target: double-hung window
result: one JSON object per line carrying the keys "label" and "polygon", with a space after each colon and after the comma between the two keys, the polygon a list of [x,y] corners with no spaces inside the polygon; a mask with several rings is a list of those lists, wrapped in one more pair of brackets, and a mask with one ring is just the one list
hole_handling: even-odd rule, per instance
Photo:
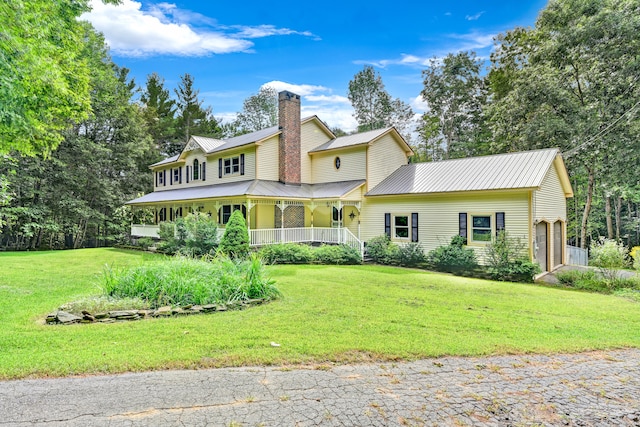
{"label": "double-hung window", "polygon": [[492,236],[491,215],[472,215],[472,240],[478,242],[489,242],[492,240]]}
{"label": "double-hung window", "polygon": [[394,238],[399,239],[409,239],[409,230],[410,226],[409,221],[409,215],[393,215],[393,234]]}
{"label": "double-hung window", "polygon": [[240,173],[240,158],[238,155],[237,157],[233,157],[224,159],[224,175],[231,175],[235,174]]}

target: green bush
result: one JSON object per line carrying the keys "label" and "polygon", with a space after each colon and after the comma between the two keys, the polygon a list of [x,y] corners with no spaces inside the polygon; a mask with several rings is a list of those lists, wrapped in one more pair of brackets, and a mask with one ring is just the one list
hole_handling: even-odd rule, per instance
{"label": "green bush", "polygon": [[[184,244],[184,239],[187,231],[184,228],[184,222],[182,217],[174,222],[163,222],[159,224],[159,230],[158,232],[160,241],[157,245],[158,251],[169,255],[177,253]],[[182,225],[178,228],[184,232],[180,234],[177,231],[178,227],[177,226],[178,222]]]}
{"label": "green bush", "polygon": [[180,306],[191,304],[225,304],[252,299],[261,299],[268,300],[277,298],[280,294],[273,281],[267,276],[261,259],[255,253],[250,259],[239,261],[223,256],[218,256],[208,261],[182,257],[176,257],[157,262],[144,264],[135,268],[119,270],[105,269],[103,276],[103,288],[106,296],[117,298],[136,298],[148,303],[152,309],[167,305]]}
{"label": "green bush", "polygon": [[289,243],[285,243],[281,244],[269,245],[260,249],[259,253],[266,263],[277,264],[309,264],[313,259],[313,255],[311,247],[303,244]]}
{"label": "green bush", "polygon": [[138,238],[137,245],[138,246],[144,250],[148,250],[153,244],[154,242],[152,238],[150,237],[144,237],[139,239]]}
{"label": "green bush", "polygon": [[316,248],[312,251],[314,263],[330,265],[347,265],[360,264],[362,261],[361,255],[359,251],[347,245],[323,245]]}
{"label": "green bush", "polygon": [[601,238],[597,241],[592,242],[590,249],[591,264],[598,268],[608,286],[613,287],[619,275],[619,270],[627,266],[627,248],[621,243],[619,243],[614,240]]}
{"label": "green bush", "polygon": [[220,251],[232,258],[246,258],[249,252],[249,235],[245,220],[240,210],[235,210],[231,216],[226,226],[224,234],[220,243]]}
{"label": "green bush", "polygon": [[188,215],[183,219],[176,220],[176,226],[178,238],[184,240],[184,246],[180,248],[179,253],[186,256],[197,258],[209,254],[214,254],[218,245],[218,237],[216,221],[206,214],[195,212]]}
{"label": "green bush", "polygon": [[501,231],[485,249],[488,267],[487,269],[490,275],[494,280],[524,282],[532,282],[535,275],[540,272],[540,268],[538,264],[530,261],[527,257],[524,245],[519,238],[511,238],[506,231]]}
{"label": "green bush", "polygon": [[366,242],[366,254],[375,262],[381,264],[396,265],[398,257],[399,248],[396,244],[391,242],[389,236],[385,235],[381,235],[373,238]]}
{"label": "green bush", "polygon": [[418,243],[413,242],[402,245],[399,245],[397,253],[393,255],[395,255],[395,263],[402,266],[409,267],[415,267],[420,266],[426,263],[427,258],[422,248]]}
{"label": "green bush", "polygon": [[458,274],[474,270],[478,265],[476,255],[474,250],[463,246],[465,241],[461,236],[454,236],[451,240],[450,244],[445,246],[441,246],[429,252],[426,258],[427,263],[433,270],[448,272]]}

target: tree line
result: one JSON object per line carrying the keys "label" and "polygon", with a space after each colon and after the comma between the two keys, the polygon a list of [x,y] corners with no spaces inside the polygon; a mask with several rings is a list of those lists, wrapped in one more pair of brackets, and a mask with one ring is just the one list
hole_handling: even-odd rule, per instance
{"label": "tree line", "polygon": [[[15,249],[42,248],[70,248],[109,245],[126,238],[132,215],[122,204],[128,200],[153,189],[148,164],[179,153],[191,135],[225,138],[277,125],[277,92],[266,86],[245,100],[235,121],[224,123],[202,101],[192,75],[183,74],[177,87],[171,93],[160,75],[152,73],[141,88],[128,78],[128,70],[113,64],[103,38],[87,23],[76,20],[88,7],[87,0],[18,0],[0,5],[0,141],[0,247]],[[497,36],[487,71],[475,52],[456,52],[432,61],[422,73],[423,87],[420,94],[428,110],[418,118],[407,103],[389,94],[378,71],[367,65],[348,83],[348,98],[352,104],[360,132],[394,125],[416,151],[412,161],[430,161],[559,146],[567,164],[576,197],[569,201],[568,240],[584,248],[592,238],[602,235],[636,245],[640,243],[639,123],[640,97],[640,0],[551,0],[531,28],[515,28]],[[39,37],[33,38],[36,21]],[[333,128],[337,136],[346,133]]]}

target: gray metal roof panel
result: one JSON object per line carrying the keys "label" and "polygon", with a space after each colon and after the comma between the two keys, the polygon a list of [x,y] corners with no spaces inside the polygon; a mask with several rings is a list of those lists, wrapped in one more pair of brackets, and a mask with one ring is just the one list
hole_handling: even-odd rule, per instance
{"label": "gray metal roof panel", "polygon": [[540,186],[545,175],[555,158],[559,153],[559,149],[546,149],[524,152],[512,153],[407,165],[402,166],[367,193],[368,196],[383,195],[406,194],[438,193],[503,189],[534,188]]}
{"label": "gray metal roof panel", "polygon": [[162,160],[151,165],[149,167],[159,166],[165,164],[171,163],[177,161],[179,157],[179,154],[178,154]]}
{"label": "gray metal roof panel", "polygon": [[379,129],[355,134],[338,137],[323,144],[309,151],[311,153],[346,147],[359,145],[368,143],[372,140],[377,138],[393,128],[389,128]]}
{"label": "gray metal roof panel", "polygon": [[264,139],[278,134],[280,131],[278,126],[273,126],[268,128],[246,134],[226,139],[223,144],[207,152],[209,154],[230,149],[239,147],[260,141]]}
{"label": "gray metal roof panel", "polygon": [[139,204],[169,202],[240,196],[268,197],[281,198],[300,198],[304,199],[319,198],[339,198],[349,193],[364,184],[366,180],[360,180],[315,184],[290,185],[275,181],[253,180],[194,187],[152,192],[125,204]]}
{"label": "gray metal roof panel", "polygon": [[224,140],[218,139],[200,136],[192,135],[191,137],[202,147],[204,151],[208,153],[225,144],[227,142]]}

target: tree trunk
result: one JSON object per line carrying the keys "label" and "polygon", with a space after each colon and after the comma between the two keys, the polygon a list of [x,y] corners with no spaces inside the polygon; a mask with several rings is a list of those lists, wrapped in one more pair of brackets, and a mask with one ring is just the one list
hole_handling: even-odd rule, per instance
{"label": "tree trunk", "polygon": [[610,194],[606,194],[605,199],[605,214],[607,230],[607,235],[608,239],[612,239],[614,238],[614,234],[612,216],[611,198]]}
{"label": "tree trunk", "polygon": [[615,225],[616,239],[619,241],[621,237],[621,218],[622,202],[622,198],[623,197],[619,196],[616,198],[615,211],[615,219],[616,227]]}
{"label": "tree trunk", "polygon": [[587,232],[588,219],[592,205],[593,192],[595,179],[594,167],[587,167],[588,175],[588,180],[587,197],[585,203],[582,220],[581,226],[581,230],[580,247],[584,249],[586,248]]}

